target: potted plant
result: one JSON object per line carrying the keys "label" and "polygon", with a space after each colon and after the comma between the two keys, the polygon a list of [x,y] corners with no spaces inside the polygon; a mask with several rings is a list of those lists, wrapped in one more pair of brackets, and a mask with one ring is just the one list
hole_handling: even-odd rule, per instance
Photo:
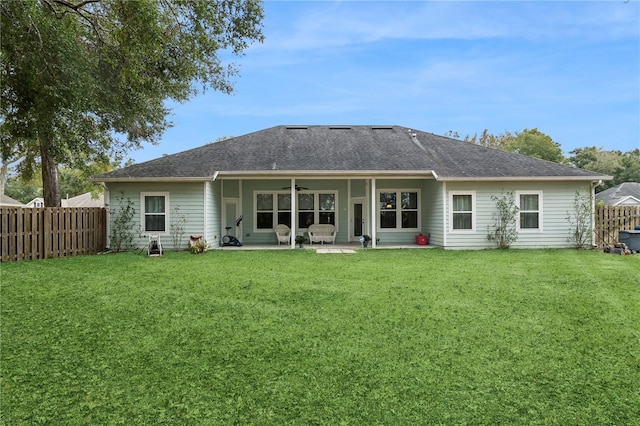
{"label": "potted plant", "polygon": [[295,238],[295,242],[298,244],[299,248],[303,248],[303,244],[306,242],[306,238],[302,235],[297,235]]}
{"label": "potted plant", "polygon": [[362,245],[362,247],[367,247],[369,242],[371,241],[371,237],[370,236],[365,234],[360,237],[360,241]]}
{"label": "potted plant", "polygon": [[193,254],[198,254],[202,253],[207,250],[208,250],[209,246],[206,242],[206,241],[201,238],[199,240],[190,244],[190,252]]}

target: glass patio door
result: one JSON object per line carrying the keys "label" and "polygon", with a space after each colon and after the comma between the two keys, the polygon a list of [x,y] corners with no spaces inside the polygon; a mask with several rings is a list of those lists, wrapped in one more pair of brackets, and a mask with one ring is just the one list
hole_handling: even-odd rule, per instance
{"label": "glass patio door", "polygon": [[351,241],[358,241],[360,236],[367,233],[366,213],[365,209],[366,204],[364,199],[353,199],[351,209],[352,222],[351,227]]}

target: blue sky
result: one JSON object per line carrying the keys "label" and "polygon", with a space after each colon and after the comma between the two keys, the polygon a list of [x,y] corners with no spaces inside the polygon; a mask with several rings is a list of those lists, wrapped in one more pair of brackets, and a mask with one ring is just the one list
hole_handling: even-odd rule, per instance
{"label": "blue sky", "polygon": [[241,66],[232,96],[209,90],[184,104],[172,105],[174,127],[167,131],[159,144],[128,153],[137,163],[196,147],[223,137],[237,136],[274,126],[288,124],[400,125],[442,135],[452,129],[462,136],[487,130],[494,134],[536,127],[559,143],[566,154],[574,148],[593,146],[624,151],[640,148],[640,1],[612,1],[523,2],[519,1],[376,2],[265,1],[264,43],[252,45],[241,58],[229,58]]}

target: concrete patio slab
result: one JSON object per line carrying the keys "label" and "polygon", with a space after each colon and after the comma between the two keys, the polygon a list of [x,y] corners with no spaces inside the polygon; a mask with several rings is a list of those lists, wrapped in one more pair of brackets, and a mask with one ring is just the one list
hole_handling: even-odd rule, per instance
{"label": "concrete patio slab", "polygon": [[343,253],[355,253],[355,250],[351,249],[343,248],[318,248],[320,249],[316,249],[316,252],[320,254]]}

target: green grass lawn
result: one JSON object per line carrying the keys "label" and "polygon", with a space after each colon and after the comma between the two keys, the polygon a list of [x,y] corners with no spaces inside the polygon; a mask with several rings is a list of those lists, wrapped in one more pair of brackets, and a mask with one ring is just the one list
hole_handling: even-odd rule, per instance
{"label": "green grass lawn", "polygon": [[626,257],[576,250],[527,250],[455,252],[438,250],[362,250],[354,254],[317,254],[311,250],[273,251],[224,251],[195,256],[188,253],[167,253],[162,259],[129,253],[1,264],[1,407],[3,424],[247,424],[270,425],[293,424],[352,425],[391,424],[496,425],[640,425],[640,255]]}

